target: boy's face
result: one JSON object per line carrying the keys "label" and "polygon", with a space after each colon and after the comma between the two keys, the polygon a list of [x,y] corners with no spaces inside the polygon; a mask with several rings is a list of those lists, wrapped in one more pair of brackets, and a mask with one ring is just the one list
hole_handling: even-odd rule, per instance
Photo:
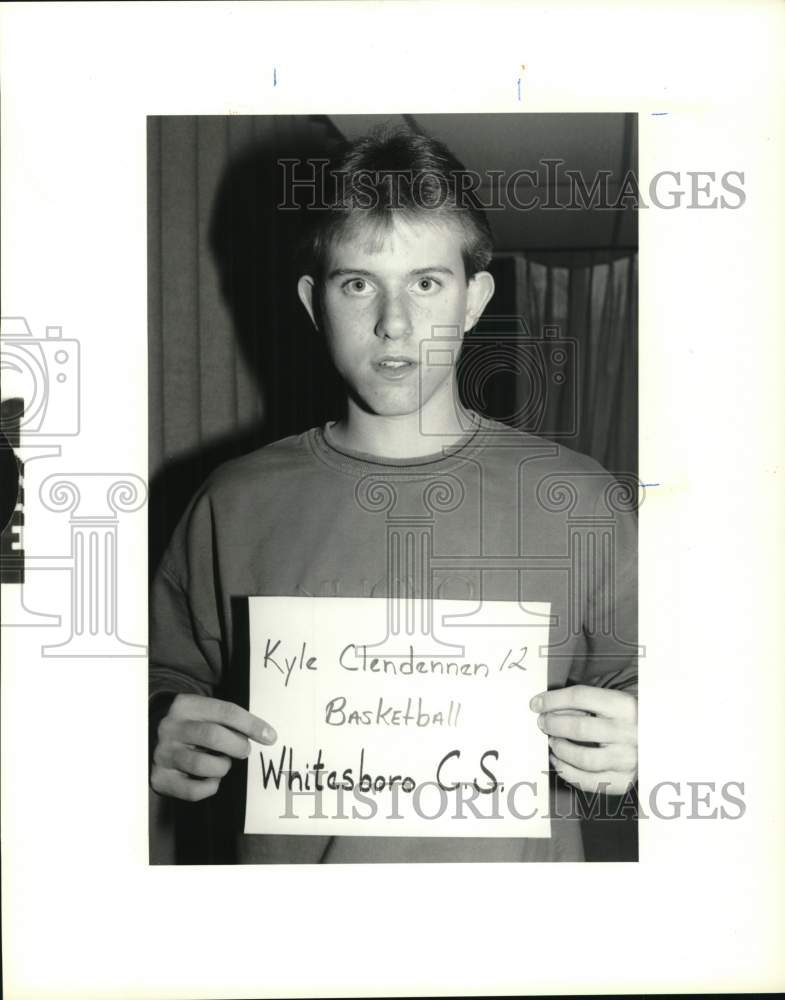
{"label": "boy's face", "polygon": [[[365,410],[384,417],[413,413],[425,407],[454,407],[454,369],[464,332],[475,324],[493,291],[493,278],[485,271],[466,282],[462,253],[462,233],[458,224],[447,219],[436,222],[396,220],[379,245],[372,245],[362,225],[332,247],[328,257],[324,284],[320,291],[320,319],[334,363],[347,384],[353,400]],[[299,294],[316,324],[314,281],[306,276],[300,279]],[[436,363],[429,363],[428,354],[435,354]],[[419,348],[427,340],[432,346]]]}

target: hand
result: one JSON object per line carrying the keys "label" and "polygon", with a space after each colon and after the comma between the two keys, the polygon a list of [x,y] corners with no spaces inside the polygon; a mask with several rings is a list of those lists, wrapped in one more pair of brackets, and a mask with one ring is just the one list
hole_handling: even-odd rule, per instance
{"label": "hand", "polygon": [[[556,772],[568,783],[585,791],[599,791],[606,794],[623,795],[637,779],[637,698],[628,692],[583,685],[576,685],[542,693],[531,700],[529,708],[539,713],[538,726],[549,735],[550,758]],[[579,743],[599,744],[594,746],[583,746]]]}
{"label": "hand", "polygon": [[188,801],[198,801],[216,794],[222,777],[230,770],[232,758],[245,759],[250,753],[249,738],[263,744],[273,744],[277,738],[275,731],[264,721],[233,703],[195,694],[179,694],[173,700],[169,710],[158,727],[158,741],[154,751],[150,783],[153,790],[161,794]]}

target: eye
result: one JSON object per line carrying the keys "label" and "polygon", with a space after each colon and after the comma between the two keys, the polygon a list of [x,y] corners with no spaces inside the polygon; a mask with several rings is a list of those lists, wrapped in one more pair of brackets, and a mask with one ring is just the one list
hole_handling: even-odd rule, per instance
{"label": "eye", "polygon": [[426,276],[418,279],[416,283],[416,291],[423,294],[433,294],[441,287],[441,283],[431,277]]}
{"label": "eye", "polygon": [[346,294],[352,296],[361,296],[369,294],[372,288],[366,279],[359,277],[349,279],[341,285],[342,289]]}

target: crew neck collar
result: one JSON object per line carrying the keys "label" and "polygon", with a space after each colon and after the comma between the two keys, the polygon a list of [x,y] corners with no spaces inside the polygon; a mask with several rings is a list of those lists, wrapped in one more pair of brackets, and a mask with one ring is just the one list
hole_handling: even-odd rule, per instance
{"label": "crew neck collar", "polygon": [[392,458],[359,451],[335,442],[330,435],[330,422],[323,427],[317,427],[308,432],[309,443],[317,456],[331,466],[352,473],[374,471],[380,471],[385,468],[408,468],[430,466],[438,466],[440,470],[465,460],[468,454],[474,451],[483,426],[483,419],[473,411],[466,411],[469,425],[464,436],[452,445],[443,447],[427,455],[404,458]]}

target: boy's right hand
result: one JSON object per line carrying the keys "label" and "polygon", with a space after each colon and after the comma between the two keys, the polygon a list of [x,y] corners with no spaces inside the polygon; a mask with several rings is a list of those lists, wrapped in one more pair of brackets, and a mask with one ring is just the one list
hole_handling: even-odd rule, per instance
{"label": "boy's right hand", "polygon": [[233,703],[195,694],[178,694],[173,700],[168,712],[159,724],[150,780],[151,786],[157,793],[188,801],[198,801],[216,794],[221,779],[230,769],[233,758],[242,759],[248,757],[250,750],[249,739],[268,745],[275,742],[277,735],[269,724]]}

